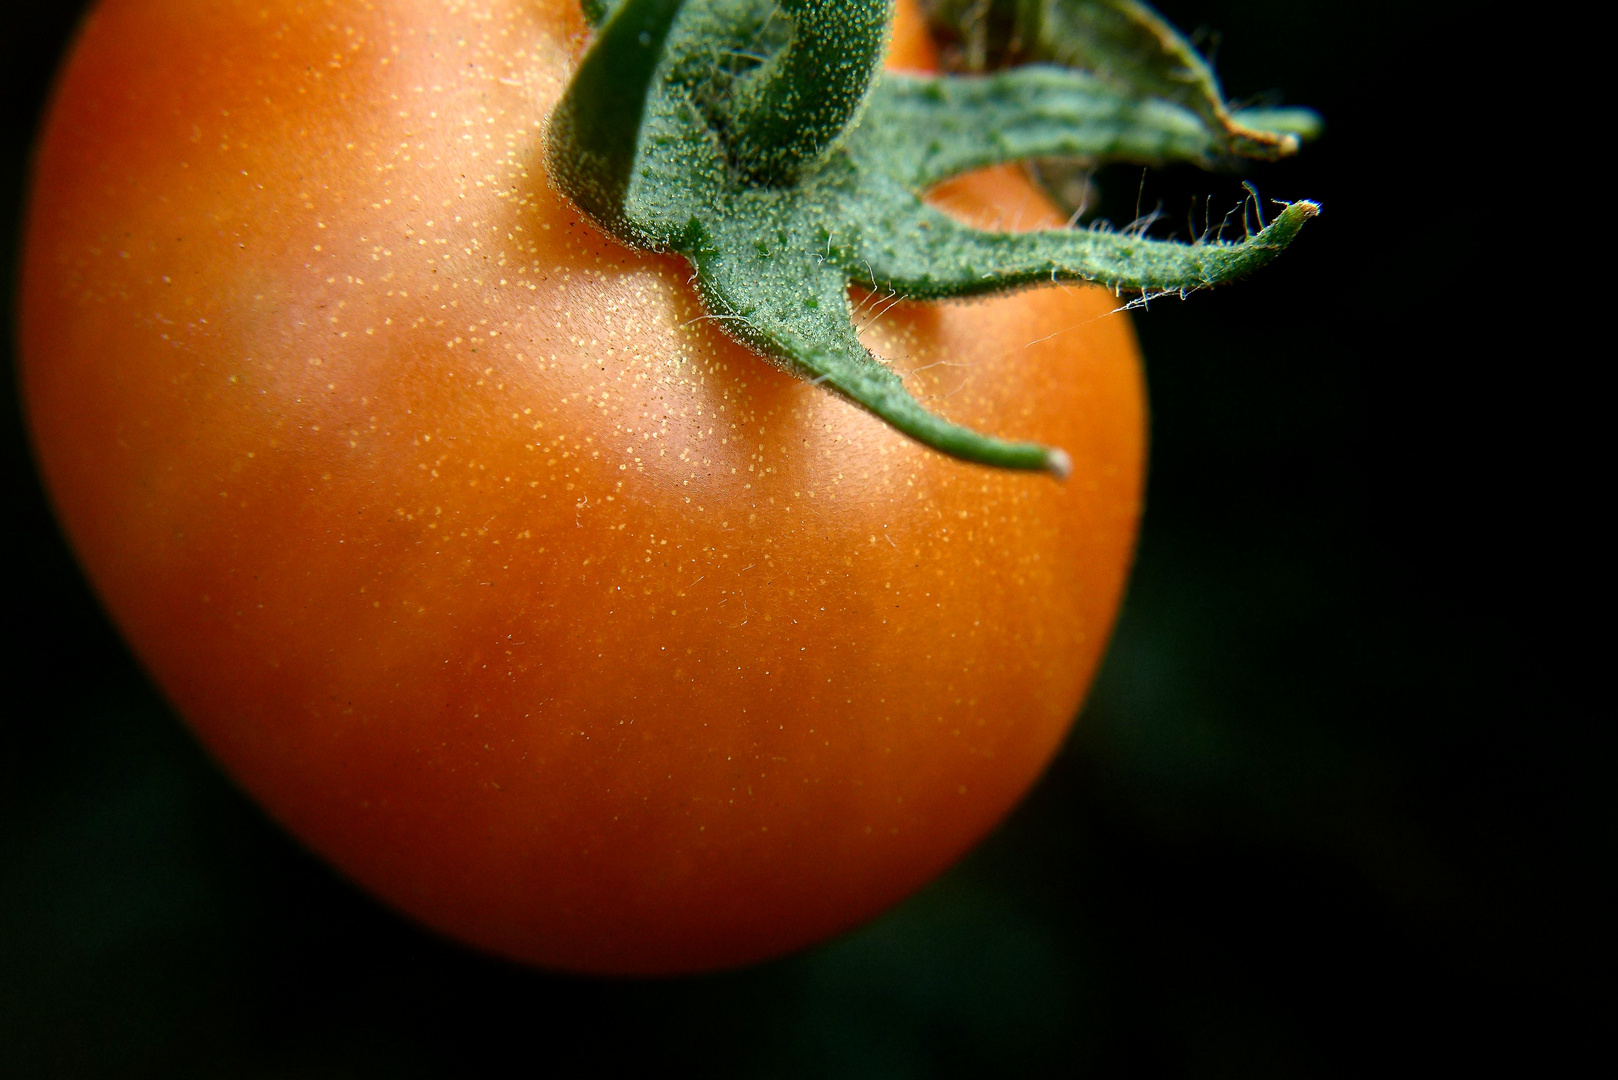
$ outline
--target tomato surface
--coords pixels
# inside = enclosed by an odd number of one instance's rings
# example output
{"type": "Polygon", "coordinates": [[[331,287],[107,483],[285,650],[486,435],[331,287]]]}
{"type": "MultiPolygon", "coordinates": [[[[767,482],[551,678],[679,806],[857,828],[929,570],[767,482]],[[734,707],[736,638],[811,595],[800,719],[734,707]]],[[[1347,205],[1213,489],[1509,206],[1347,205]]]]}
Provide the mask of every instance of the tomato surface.
{"type": "MultiPolygon", "coordinates": [[[[363,886],[426,923],[491,951],[563,969],[633,974],[707,970],[785,953],[869,918],[935,876],[994,826],[1037,777],[1067,731],[1109,635],[1130,559],[1143,482],[1144,388],[1131,329],[1107,292],[1059,287],[972,303],[895,306],[871,321],[865,340],[946,416],[994,433],[1066,447],[1075,465],[1068,482],[962,464],[912,443],[853,406],[764,364],[704,320],[681,259],[631,252],[602,237],[545,183],[545,121],[585,41],[574,0],[106,0],[90,18],[64,72],[37,157],[20,303],[24,393],[38,457],[63,525],[107,608],[165,693],[229,772],[286,827],[363,886]]],[[[1051,211],[1015,171],[955,180],[935,197],[965,219],[1018,227],[1051,224],[1051,211]]],[[[902,10],[891,63],[925,65],[930,47],[912,10],[902,10]]]]}

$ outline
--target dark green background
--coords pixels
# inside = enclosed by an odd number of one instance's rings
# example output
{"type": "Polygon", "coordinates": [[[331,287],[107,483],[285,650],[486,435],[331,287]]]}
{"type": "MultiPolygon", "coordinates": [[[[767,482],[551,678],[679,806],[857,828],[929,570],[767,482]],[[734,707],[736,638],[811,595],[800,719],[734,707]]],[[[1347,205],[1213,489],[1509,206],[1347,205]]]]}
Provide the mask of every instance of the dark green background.
{"type": "MultiPolygon", "coordinates": [[[[1154,306],[1139,318],[1153,393],[1153,472],[1139,563],[1106,668],[1071,741],[1026,804],[957,870],[878,923],[807,954],[730,975],[658,982],[602,982],[527,971],[473,954],[406,924],[340,880],[269,824],[202,755],[106,624],[56,530],[29,461],[12,378],[3,381],[5,611],[10,635],[0,737],[0,1077],[590,1075],[611,1065],[741,1076],[1345,1076],[1549,1064],[1596,1008],[1584,982],[1603,965],[1592,885],[1612,860],[1606,706],[1580,696],[1609,634],[1578,629],[1569,613],[1600,606],[1583,509],[1598,489],[1563,486],[1584,455],[1579,358],[1516,336],[1515,316],[1554,321],[1531,265],[1510,265],[1498,242],[1526,224],[1538,173],[1492,159],[1501,121],[1471,88],[1480,35],[1472,9],[1379,3],[1180,0],[1162,6],[1180,25],[1221,30],[1218,63],[1236,97],[1275,88],[1326,113],[1328,136],[1296,162],[1251,171],[1266,195],[1319,198],[1326,211],[1279,264],[1241,286],[1154,306]]],[[[11,2],[0,16],[4,93],[0,154],[0,249],[14,252],[28,147],[50,75],[80,4],[11,2]]],[[[1194,195],[1234,206],[1238,179],[1176,172],[1148,178],[1145,198],[1180,218],[1194,195]]],[[[1132,218],[1139,172],[1103,175],[1108,215],[1132,218]]]]}

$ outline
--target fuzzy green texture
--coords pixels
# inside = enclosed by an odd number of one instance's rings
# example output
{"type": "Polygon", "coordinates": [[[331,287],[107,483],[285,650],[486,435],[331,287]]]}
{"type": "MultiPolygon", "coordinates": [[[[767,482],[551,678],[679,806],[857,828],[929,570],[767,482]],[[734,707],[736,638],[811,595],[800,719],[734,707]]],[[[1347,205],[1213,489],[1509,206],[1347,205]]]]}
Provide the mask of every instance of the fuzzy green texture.
{"type": "Polygon", "coordinates": [[[788,186],[827,155],[864,102],[866,90],[882,62],[891,0],[780,0],[781,17],[765,24],[791,27],[783,44],[754,69],[734,76],[724,101],[717,102],[712,115],[725,141],[733,168],[751,181],[772,186],[788,186]]]}
{"type": "Polygon", "coordinates": [[[590,0],[598,34],[553,116],[548,161],[555,183],[607,231],[637,248],[683,253],[694,265],[697,287],[711,315],[727,333],[788,370],[850,399],[920,442],[967,461],[1065,475],[1067,457],[1060,450],[983,435],[927,412],[905,389],[899,376],[858,343],[848,296],[851,283],[912,300],[948,299],[1059,281],[1097,281],[1119,291],[1184,293],[1245,275],[1274,258],[1318,207],[1309,201],[1287,204],[1269,225],[1240,242],[1171,243],[1125,232],[1070,229],[1005,234],[967,228],[923,203],[922,192],[943,179],[987,165],[1036,157],[1073,157],[1096,161],[1213,163],[1237,155],[1274,156],[1305,112],[1281,110],[1234,124],[1221,98],[1216,112],[1197,105],[1217,89],[1210,73],[1187,94],[1178,91],[1188,60],[1179,51],[1141,46],[1162,39],[1154,12],[1128,0],[1048,0],[1078,11],[1096,7],[1151,16],[1150,26],[1102,36],[1089,72],[1056,65],[1029,66],[978,77],[900,75],[879,70],[890,0],[590,0]],[[1131,64],[1145,65],[1131,80],[1116,74],[1131,64]]]}
{"type": "Polygon", "coordinates": [[[1275,110],[1271,115],[1230,111],[1215,73],[1194,47],[1149,5],[1138,0],[923,0],[932,21],[962,39],[967,67],[975,71],[1010,63],[1052,63],[1087,71],[1127,98],[1164,100],[1194,113],[1209,129],[1222,135],[1228,153],[1238,156],[1271,159],[1294,153],[1302,142],[1319,133],[1319,117],[1308,110],[1275,110]]]}

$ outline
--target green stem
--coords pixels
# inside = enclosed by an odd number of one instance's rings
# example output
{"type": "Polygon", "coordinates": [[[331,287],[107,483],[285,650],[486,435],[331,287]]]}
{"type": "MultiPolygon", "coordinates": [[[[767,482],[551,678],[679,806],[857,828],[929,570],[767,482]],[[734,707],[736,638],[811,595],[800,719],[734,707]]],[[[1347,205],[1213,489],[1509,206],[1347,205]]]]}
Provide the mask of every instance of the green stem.
{"type": "Polygon", "coordinates": [[[740,173],[759,184],[776,187],[789,184],[803,171],[820,161],[853,119],[883,58],[892,0],[781,0],[781,9],[793,22],[792,38],[785,48],[735,83],[729,118],[728,144],[731,160],[740,173]]]}
{"type": "Polygon", "coordinates": [[[554,114],[548,148],[551,177],[600,226],[632,246],[685,254],[708,313],[723,331],[789,371],[849,399],[924,444],[967,461],[1065,475],[1067,457],[1059,450],[974,432],[928,411],[907,391],[900,377],[860,345],[848,299],[849,283],[864,280],[911,300],[936,300],[1078,278],[1150,293],[1189,291],[1242,276],[1273,259],[1319,207],[1308,201],[1290,203],[1268,226],[1237,244],[1204,237],[1193,245],[1150,239],[1139,233],[1059,229],[1022,234],[988,232],[964,227],[923,203],[929,184],[980,165],[1048,154],[1142,161],[1225,161],[1232,152],[1277,153],[1285,135],[1301,135],[1317,118],[1299,109],[1242,114],[1263,129],[1257,144],[1234,122],[1206,65],[1139,0],[1050,0],[1040,10],[1081,38],[1074,53],[1095,59],[1094,74],[1043,66],[976,79],[880,75],[890,0],[677,0],[591,0],[597,35],[554,114]]]}

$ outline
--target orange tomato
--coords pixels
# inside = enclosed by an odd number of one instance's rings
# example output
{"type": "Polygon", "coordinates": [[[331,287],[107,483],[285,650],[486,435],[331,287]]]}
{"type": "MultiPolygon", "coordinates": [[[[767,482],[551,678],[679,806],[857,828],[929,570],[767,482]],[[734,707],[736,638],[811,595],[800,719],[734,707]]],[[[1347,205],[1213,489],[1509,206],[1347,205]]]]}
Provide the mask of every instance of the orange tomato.
{"type": "MultiPolygon", "coordinates": [[[[228,771],[287,828],[365,887],[428,924],[491,951],[567,970],[656,974],[731,966],[798,948],[879,913],[941,871],[992,828],[1033,782],[1070,725],[1109,634],[1132,550],[1143,476],[1143,385],[1131,330],[1106,292],[1059,287],[974,303],[894,306],[870,324],[866,339],[952,420],[1067,448],[1075,465],[1068,482],[965,465],[917,446],[852,406],[767,366],[704,321],[681,260],[621,249],[588,226],[541,174],[545,123],[586,32],[572,0],[387,0],[350,6],[299,0],[107,0],[91,16],[63,74],[37,157],[20,302],[24,392],[38,458],[62,521],[98,593],[160,686],[228,771]]],[[[1001,170],[953,182],[936,197],[968,219],[1047,224],[1052,212],[1017,173],[1001,170]]],[[[894,60],[925,65],[928,44],[908,7],[899,18],[894,60]]]]}

